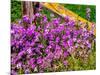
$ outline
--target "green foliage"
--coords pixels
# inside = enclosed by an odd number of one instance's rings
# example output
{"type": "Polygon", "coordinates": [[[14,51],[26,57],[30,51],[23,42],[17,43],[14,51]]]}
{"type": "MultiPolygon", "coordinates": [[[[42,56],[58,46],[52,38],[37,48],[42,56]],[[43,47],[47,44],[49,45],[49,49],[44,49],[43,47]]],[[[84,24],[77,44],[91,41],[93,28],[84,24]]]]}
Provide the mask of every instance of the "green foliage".
{"type": "MultiPolygon", "coordinates": [[[[90,21],[92,22],[96,22],[96,6],[90,5],[82,5],[68,4],[61,4],[65,6],[63,7],[65,7],[72,11],[76,13],[80,16],[84,18],[86,18],[86,9],[88,6],[91,10],[91,17],[90,21]]],[[[22,15],[21,12],[21,1],[13,0],[11,0],[11,22],[13,22],[17,20],[15,19],[20,19],[22,15]]],[[[45,8],[43,8],[42,13],[46,14],[48,19],[49,21],[50,19],[50,12],[52,11],[50,11],[45,8]]]]}
{"type": "Polygon", "coordinates": [[[65,7],[72,11],[76,13],[80,16],[86,19],[86,9],[88,6],[91,10],[91,14],[90,12],[91,16],[90,21],[92,22],[96,22],[96,6],[92,5],[81,5],[69,4],[63,4],[64,6],[65,7]]]}
{"type": "Polygon", "coordinates": [[[11,22],[15,22],[17,20],[15,19],[20,19],[22,14],[21,13],[21,1],[13,0],[11,0],[11,22]]]}

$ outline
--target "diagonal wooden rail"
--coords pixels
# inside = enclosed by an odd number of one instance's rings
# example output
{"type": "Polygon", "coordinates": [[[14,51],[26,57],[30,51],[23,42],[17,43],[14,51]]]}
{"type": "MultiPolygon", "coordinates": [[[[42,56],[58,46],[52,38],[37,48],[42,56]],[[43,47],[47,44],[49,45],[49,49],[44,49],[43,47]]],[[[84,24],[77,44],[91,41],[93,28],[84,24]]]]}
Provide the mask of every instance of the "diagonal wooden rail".
{"type": "MultiPolygon", "coordinates": [[[[68,16],[72,19],[76,21],[81,21],[79,22],[86,23],[82,25],[83,28],[85,24],[88,23],[88,27],[90,31],[91,30],[93,23],[92,23],[85,19],[81,17],[75,13],[71,11],[63,6],[57,3],[41,3],[43,6],[49,9],[54,12],[63,17],[68,16]]],[[[94,29],[94,35],[96,35],[96,29],[94,29]]]]}

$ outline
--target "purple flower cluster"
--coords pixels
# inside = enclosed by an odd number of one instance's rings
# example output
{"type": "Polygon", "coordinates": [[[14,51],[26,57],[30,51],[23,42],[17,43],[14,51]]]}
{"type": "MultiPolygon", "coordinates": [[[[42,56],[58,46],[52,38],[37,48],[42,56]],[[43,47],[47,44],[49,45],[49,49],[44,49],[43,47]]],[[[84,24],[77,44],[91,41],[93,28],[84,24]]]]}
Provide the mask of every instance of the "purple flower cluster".
{"type": "MultiPolygon", "coordinates": [[[[78,27],[74,20],[70,20],[70,18],[68,17],[66,17],[64,22],[63,23],[62,18],[52,18],[50,22],[48,20],[46,16],[39,13],[38,13],[33,17],[37,16],[36,20],[35,25],[33,20],[33,25],[29,25],[26,29],[23,25],[12,24],[11,27],[11,72],[12,74],[21,73],[28,73],[41,72],[45,72],[48,68],[48,71],[51,67],[51,70],[49,71],[53,71],[53,66],[57,64],[56,61],[58,61],[62,62],[63,65],[66,66],[68,65],[68,60],[67,62],[68,55],[69,57],[71,53],[80,47],[82,49],[91,49],[92,41],[96,38],[93,38],[93,32],[86,30],[88,29],[82,28],[78,28],[78,27]]],[[[29,22],[29,17],[28,19],[26,15],[23,19],[24,21],[29,22]]]]}

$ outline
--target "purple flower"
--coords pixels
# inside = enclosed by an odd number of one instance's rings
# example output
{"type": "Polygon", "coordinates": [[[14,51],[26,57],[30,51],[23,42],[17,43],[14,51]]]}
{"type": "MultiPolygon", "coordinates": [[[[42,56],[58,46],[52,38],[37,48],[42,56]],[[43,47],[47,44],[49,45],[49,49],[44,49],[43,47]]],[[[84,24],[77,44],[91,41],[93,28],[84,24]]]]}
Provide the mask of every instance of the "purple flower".
{"type": "Polygon", "coordinates": [[[47,54],[51,51],[48,49],[46,49],[45,52],[47,54]]]}
{"type": "Polygon", "coordinates": [[[60,19],[56,18],[53,20],[54,24],[59,24],[59,20],[60,19]]]}
{"type": "Polygon", "coordinates": [[[42,15],[40,13],[36,13],[35,15],[36,17],[40,17],[42,15]]]}
{"type": "Polygon", "coordinates": [[[53,47],[50,45],[46,47],[49,49],[51,49],[53,47]]]}
{"type": "Polygon", "coordinates": [[[65,36],[64,34],[62,37],[63,40],[66,40],[67,38],[66,34],[65,36]]]}
{"type": "Polygon", "coordinates": [[[11,34],[14,34],[16,32],[13,30],[11,30],[11,34]]]}
{"type": "Polygon", "coordinates": [[[67,23],[69,22],[70,18],[69,16],[66,16],[65,19],[67,23]]]}
{"type": "Polygon", "coordinates": [[[43,18],[43,22],[47,22],[47,17],[45,15],[43,18]]]}
{"type": "Polygon", "coordinates": [[[48,67],[49,68],[52,70],[52,65],[58,65],[54,62],[61,62],[66,66],[68,65],[68,61],[66,60],[73,51],[81,47],[83,50],[83,48],[88,49],[88,48],[90,49],[92,48],[92,44],[91,42],[96,39],[92,37],[94,36],[93,31],[93,30],[88,31],[87,29],[81,28],[78,29],[74,20],[71,20],[70,17],[65,17],[65,22],[61,20],[61,18],[60,17],[51,19],[52,20],[48,21],[48,18],[40,13],[36,13],[33,20],[35,19],[36,19],[36,25],[33,25],[35,24],[34,21],[32,21],[33,23],[34,24],[29,24],[30,20],[28,16],[24,15],[22,19],[23,23],[17,24],[11,24],[11,66],[11,70],[16,73],[18,72],[14,69],[17,67],[19,72],[20,67],[21,68],[23,68],[22,71],[26,73],[31,73],[31,71],[34,72],[39,72],[43,71],[43,72],[47,70],[49,71],[48,67]],[[28,28],[24,27],[28,22],[28,28]],[[63,58],[65,59],[60,59],[63,58]]]}
{"type": "Polygon", "coordinates": [[[35,52],[41,55],[42,54],[39,47],[37,47],[36,49],[35,47],[35,52]]]}
{"type": "Polygon", "coordinates": [[[62,54],[62,50],[55,50],[54,55],[54,59],[59,59],[62,54]]]}
{"type": "Polygon", "coordinates": [[[26,33],[30,36],[33,34],[36,34],[34,30],[36,29],[36,26],[32,25],[34,26],[31,26],[28,28],[26,33]]]}
{"type": "Polygon", "coordinates": [[[72,21],[68,22],[71,27],[72,25],[72,28],[75,24],[75,21],[71,20],[72,21]]]}
{"type": "Polygon", "coordinates": [[[68,42],[68,46],[72,46],[73,45],[73,41],[71,39],[69,40],[68,40],[67,44],[68,42]]]}
{"type": "Polygon", "coordinates": [[[25,51],[21,51],[18,55],[20,57],[25,54],[25,51]]]}
{"type": "Polygon", "coordinates": [[[65,49],[68,45],[66,41],[64,41],[61,43],[62,47],[63,45],[65,49]]]}
{"type": "Polygon", "coordinates": [[[63,63],[66,67],[68,64],[68,63],[65,59],[65,61],[63,61],[63,63]]]}
{"type": "Polygon", "coordinates": [[[87,47],[90,48],[91,48],[91,43],[90,45],[89,41],[86,41],[87,47]]]}
{"type": "Polygon", "coordinates": [[[31,65],[32,69],[33,69],[37,66],[34,64],[31,65]]]}
{"type": "Polygon", "coordinates": [[[75,38],[73,38],[73,40],[75,43],[77,39],[75,38]]]}
{"type": "Polygon", "coordinates": [[[37,60],[37,64],[41,64],[43,62],[42,59],[43,58],[38,58],[37,60]]]}
{"type": "Polygon", "coordinates": [[[23,17],[23,21],[27,23],[30,23],[30,20],[28,16],[26,15],[24,16],[23,17]]]}
{"type": "Polygon", "coordinates": [[[81,39],[78,39],[77,42],[80,43],[81,41],[81,39]]]}
{"type": "Polygon", "coordinates": [[[11,70],[11,75],[17,75],[17,72],[13,70],[11,70]]]}
{"type": "Polygon", "coordinates": [[[61,47],[58,45],[56,45],[55,49],[57,50],[61,50],[61,47]]]}
{"type": "Polygon", "coordinates": [[[17,67],[18,69],[22,67],[22,62],[19,62],[17,65],[17,67]]]}
{"type": "Polygon", "coordinates": [[[45,45],[41,44],[37,46],[40,48],[44,48],[44,46],[45,45]]]}
{"type": "Polygon", "coordinates": [[[70,30],[68,30],[70,29],[66,30],[66,36],[70,35],[70,30]]]}
{"type": "Polygon", "coordinates": [[[46,57],[48,59],[53,59],[53,58],[55,55],[51,52],[50,51],[46,57]]]}
{"type": "Polygon", "coordinates": [[[59,43],[60,42],[60,38],[58,36],[56,39],[56,43],[59,43]]]}
{"type": "Polygon", "coordinates": [[[28,48],[27,51],[30,55],[32,52],[31,48],[28,48]]]}
{"type": "Polygon", "coordinates": [[[25,71],[25,74],[29,74],[30,72],[29,68],[28,70],[27,68],[25,71]]]}
{"type": "Polygon", "coordinates": [[[64,51],[64,53],[63,54],[65,58],[69,55],[68,51],[64,51]]]}
{"type": "Polygon", "coordinates": [[[35,61],[34,57],[33,59],[32,57],[28,62],[29,65],[33,65],[33,64],[35,61]]]}

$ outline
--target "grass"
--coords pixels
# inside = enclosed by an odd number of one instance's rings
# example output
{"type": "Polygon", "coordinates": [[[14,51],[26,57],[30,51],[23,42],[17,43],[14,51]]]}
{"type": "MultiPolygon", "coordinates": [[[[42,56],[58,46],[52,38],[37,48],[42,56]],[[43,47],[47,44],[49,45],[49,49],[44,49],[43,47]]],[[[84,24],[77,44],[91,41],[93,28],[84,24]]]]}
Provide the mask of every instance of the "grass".
{"type": "Polygon", "coordinates": [[[21,1],[11,0],[11,22],[15,22],[16,20],[21,18],[22,14],[21,13],[21,1]]]}
{"type": "Polygon", "coordinates": [[[86,9],[88,6],[91,10],[91,16],[90,21],[92,22],[96,22],[96,6],[94,5],[81,5],[69,4],[63,4],[64,6],[65,7],[76,13],[80,16],[86,19],[86,9]]]}

